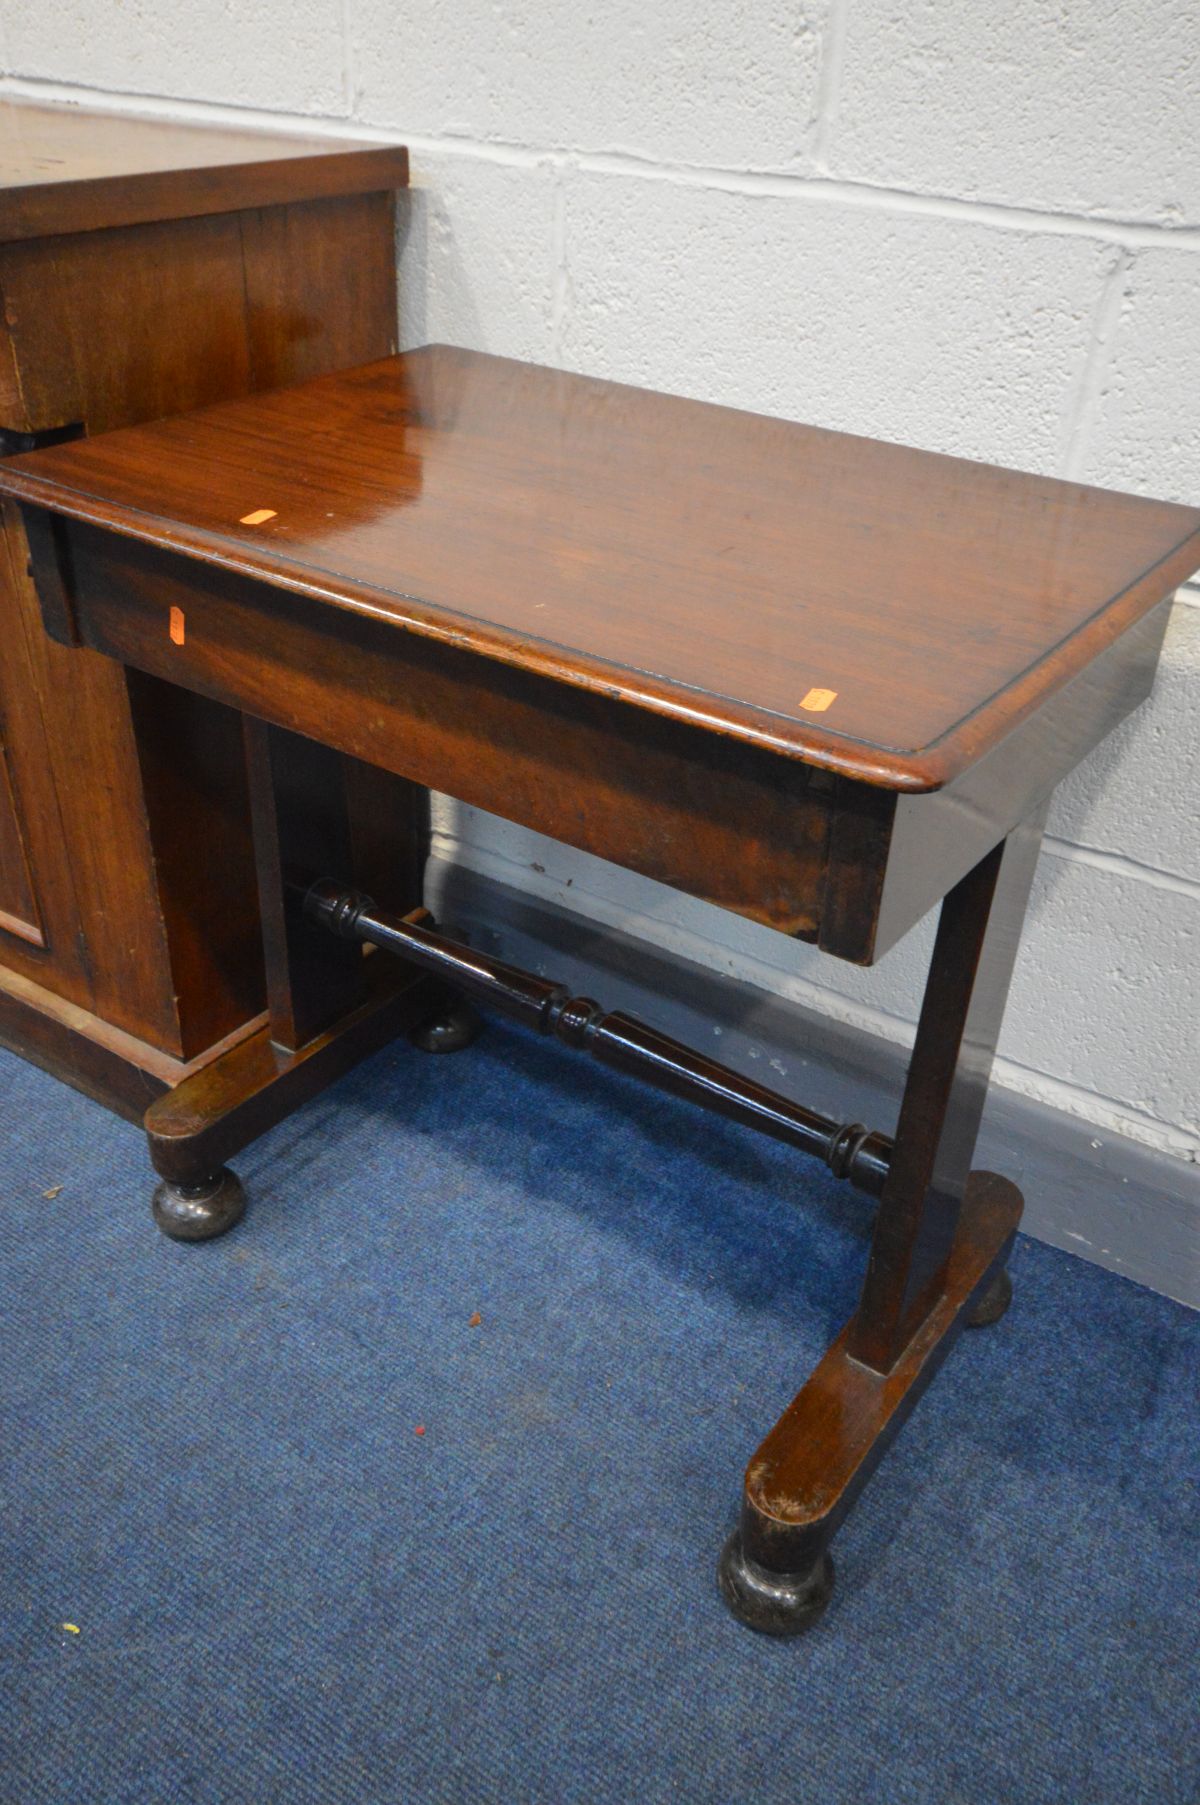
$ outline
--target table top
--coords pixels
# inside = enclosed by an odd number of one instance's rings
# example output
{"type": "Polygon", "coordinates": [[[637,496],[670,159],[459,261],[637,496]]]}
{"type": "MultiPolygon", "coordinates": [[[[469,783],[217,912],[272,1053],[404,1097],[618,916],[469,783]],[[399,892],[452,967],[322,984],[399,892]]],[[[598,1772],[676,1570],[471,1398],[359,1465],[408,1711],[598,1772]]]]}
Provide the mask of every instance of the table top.
{"type": "Polygon", "coordinates": [[[3,461],[0,490],[78,518],[482,654],[771,748],[817,766],[894,790],[936,790],[981,757],[1200,566],[1200,511],[890,445],[438,345],[303,384],[3,461]]]}
{"type": "Polygon", "coordinates": [[[366,192],[402,187],[407,182],[407,154],[403,147],[192,124],[6,99],[0,102],[0,242],[316,198],[322,195],[366,192]]]}

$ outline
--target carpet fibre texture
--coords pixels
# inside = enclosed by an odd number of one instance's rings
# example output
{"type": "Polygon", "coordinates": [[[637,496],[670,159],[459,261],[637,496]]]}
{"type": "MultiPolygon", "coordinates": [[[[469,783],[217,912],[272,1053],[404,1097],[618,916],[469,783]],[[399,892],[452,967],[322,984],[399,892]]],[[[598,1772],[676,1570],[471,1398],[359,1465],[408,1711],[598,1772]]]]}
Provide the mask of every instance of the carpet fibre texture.
{"type": "Polygon", "coordinates": [[[14,1058],[0,1054],[0,1364],[3,1376],[0,1799],[15,1802],[391,1805],[395,1802],[895,1802],[1196,1801],[1198,1793],[1198,1316],[1100,1270],[1022,1238],[1012,1259],[1017,1301],[1002,1324],[961,1341],[838,1538],[835,1602],[814,1634],[783,1644],[751,1634],[725,1614],[713,1577],[746,1459],[855,1304],[871,1206],[797,1156],[494,1023],[471,1051],[442,1060],[392,1047],[240,1157],[251,1211],[226,1239],[191,1248],[166,1242],[150,1225],[148,1169],[139,1132],[14,1058]]]}

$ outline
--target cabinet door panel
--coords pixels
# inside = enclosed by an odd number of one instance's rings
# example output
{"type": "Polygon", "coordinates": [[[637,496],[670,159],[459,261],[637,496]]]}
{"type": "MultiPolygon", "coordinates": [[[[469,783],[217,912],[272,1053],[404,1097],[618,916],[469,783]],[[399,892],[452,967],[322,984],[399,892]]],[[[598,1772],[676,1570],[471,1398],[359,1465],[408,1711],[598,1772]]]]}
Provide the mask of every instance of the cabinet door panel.
{"type": "Polygon", "coordinates": [[[35,644],[44,644],[39,621],[30,608],[29,581],[24,568],[25,541],[14,511],[7,503],[0,518],[0,750],[0,966],[7,966],[83,1008],[92,1007],[93,993],[78,926],[78,903],[54,778],[54,758],[41,710],[43,682],[30,651],[31,635],[36,632],[35,644]]]}
{"type": "MultiPolygon", "coordinates": [[[[66,649],[44,637],[16,512],[5,507],[9,544],[0,537],[0,718],[7,726],[8,788],[0,784],[0,990],[7,967],[177,1060],[195,1058],[262,1010],[263,977],[238,720],[201,699],[133,679],[133,708],[123,669],[91,652],[66,649]]],[[[99,432],[384,355],[396,346],[394,198],[369,193],[0,244],[0,428],[22,433],[99,432]]],[[[404,795],[380,795],[378,775],[356,772],[373,840],[406,848],[404,795]]],[[[400,884],[403,855],[376,858],[400,884]]],[[[420,879],[404,867],[404,897],[420,879]]],[[[375,893],[397,900],[380,875],[375,893]]]]}
{"type": "Polygon", "coordinates": [[[45,940],[34,890],[22,825],[12,787],[4,744],[0,737],[0,929],[38,947],[44,947],[45,940]]]}
{"type": "Polygon", "coordinates": [[[0,280],[7,331],[21,379],[20,388],[30,431],[41,432],[79,422],[91,434],[163,414],[188,411],[250,387],[240,223],[236,215],[208,219],[171,222],[0,246],[0,280]]]}
{"type": "Polygon", "coordinates": [[[85,651],[65,648],[46,637],[27,565],[27,546],[19,518],[6,503],[6,579],[0,599],[6,643],[24,642],[23,668],[3,672],[11,765],[33,842],[36,815],[39,833],[30,850],[36,890],[48,913],[53,895],[53,921],[47,921],[49,970],[26,973],[60,994],[84,1003],[106,1021],[176,1057],[180,1056],[178,1014],[164,950],[164,929],[123,673],[118,665],[85,651]],[[85,968],[87,997],[80,995],[70,976],[76,962],[85,968]]]}

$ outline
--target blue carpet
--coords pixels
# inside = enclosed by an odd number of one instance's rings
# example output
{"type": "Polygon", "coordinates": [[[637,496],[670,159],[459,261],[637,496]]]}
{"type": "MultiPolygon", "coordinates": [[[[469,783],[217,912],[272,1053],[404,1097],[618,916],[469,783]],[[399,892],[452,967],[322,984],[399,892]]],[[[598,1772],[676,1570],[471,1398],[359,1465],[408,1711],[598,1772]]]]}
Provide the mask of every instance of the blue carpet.
{"type": "Polygon", "coordinates": [[[853,1306],[864,1257],[868,1204],[797,1157],[495,1024],[472,1052],[440,1061],[392,1047],[240,1158],[252,1212],[225,1241],[179,1248],[151,1228],[144,1151],[137,1131],[17,1060],[0,1054],[0,1363],[3,1369],[0,1798],[15,1802],[391,1805],[395,1802],[855,1802],[1196,1801],[1199,1662],[1196,1375],[1200,1318],[1090,1266],[1023,1239],[1012,1261],[1018,1300],[1001,1326],[961,1343],[837,1541],[839,1588],[823,1625],[805,1640],[776,1644],[737,1627],[717,1599],[713,1567],[748,1455],[853,1306]]]}

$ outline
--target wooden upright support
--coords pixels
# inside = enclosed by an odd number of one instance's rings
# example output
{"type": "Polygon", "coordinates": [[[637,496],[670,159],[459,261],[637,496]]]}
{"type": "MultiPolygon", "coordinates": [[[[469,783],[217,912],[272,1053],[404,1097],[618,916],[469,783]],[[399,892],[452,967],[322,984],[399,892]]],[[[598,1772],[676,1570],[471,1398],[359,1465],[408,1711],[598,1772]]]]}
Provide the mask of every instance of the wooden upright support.
{"type": "Polygon", "coordinates": [[[150,1106],[145,1119],[151,1157],[160,1180],[153,1197],[154,1220],[172,1238],[197,1241],[222,1233],[238,1220],[246,1207],[243,1187],[224,1162],[347,1070],[401,1032],[421,1027],[438,1011],[442,997],[434,985],[415,971],[364,958],[362,946],[336,942],[302,910],[304,893],[315,877],[331,866],[392,885],[412,886],[413,916],[424,917],[419,888],[428,837],[427,798],[418,786],[347,767],[345,760],[312,740],[248,717],[244,727],[268,993],[268,1024],[150,1106]],[[372,808],[363,787],[377,776],[385,785],[372,808]],[[381,847],[398,849],[390,862],[381,857],[381,847]]]}
{"type": "Polygon", "coordinates": [[[787,1636],[807,1628],[823,1612],[834,1583],[828,1544],[966,1322],[993,1322],[1006,1307],[1011,1288],[1004,1265],[1024,1205],[1017,1187],[997,1175],[969,1171],[1040,842],[1045,809],[1041,809],[977,864],[946,897],[942,909],[889,1171],[884,1185],[859,1309],[747,1465],[740,1524],[724,1548],[718,1573],[726,1600],[741,1619],[764,1631],[787,1636]]]}

